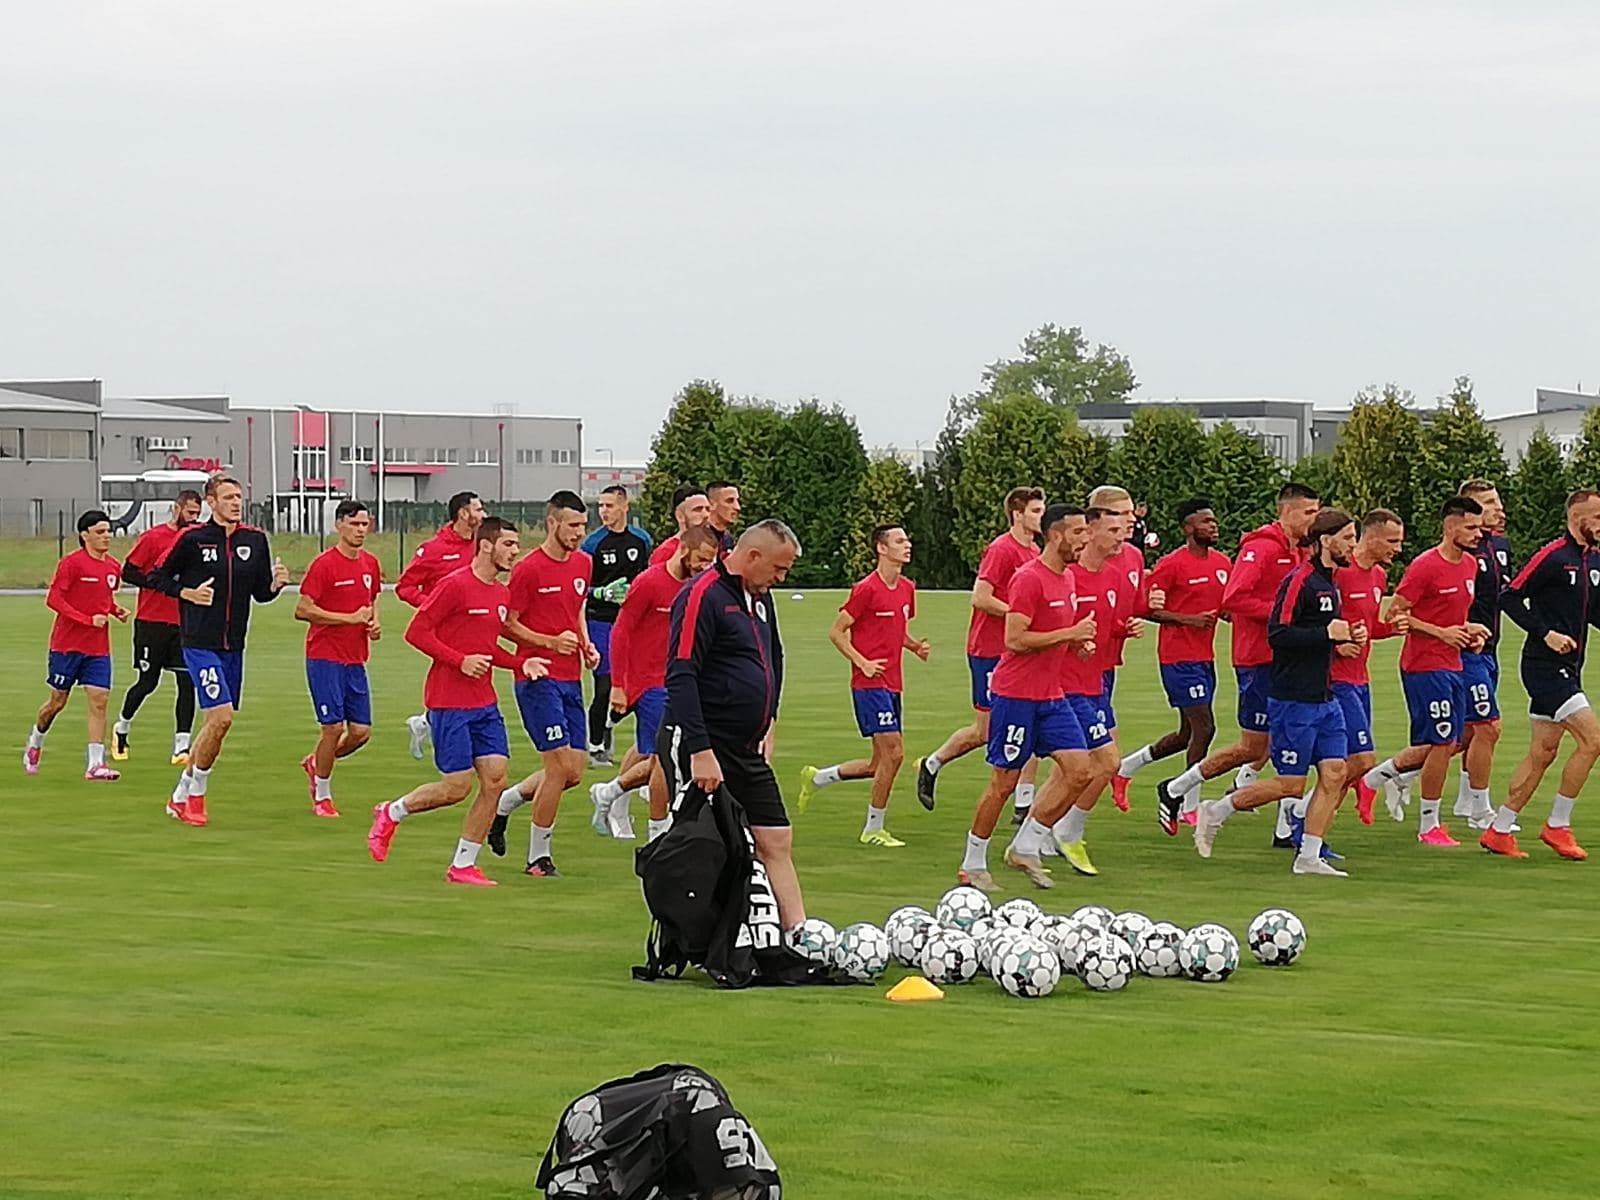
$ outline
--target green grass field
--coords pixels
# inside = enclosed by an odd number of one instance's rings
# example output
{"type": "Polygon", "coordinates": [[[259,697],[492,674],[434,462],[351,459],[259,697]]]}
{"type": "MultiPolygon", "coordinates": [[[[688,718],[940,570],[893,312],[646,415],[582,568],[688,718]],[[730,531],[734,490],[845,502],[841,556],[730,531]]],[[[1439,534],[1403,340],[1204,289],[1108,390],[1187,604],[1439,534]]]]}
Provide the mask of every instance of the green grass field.
{"type": "MultiPolygon", "coordinates": [[[[1147,771],[1129,816],[1104,803],[1089,826],[1100,878],[1063,876],[1045,907],[1064,912],[1090,900],[1188,924],[1219,919],[1241,936],[1251,915],[1271,903],[1292,906],[1310,929],[1308,954],[1287,973],[1247,964],[1224,986],[1138,979],[1122,994],[1093,995],[1073,981],[1042,1002],[1018,1002],[982,980],[924,1007],[887,1004],[878,988],[722,993],[698,982],[632,983],[646,925],[628,847],[591,834],[586,791],[572,793],[554,844],[565,879],[536,882],[518,874],[527,826],[515,824],[511,859],[486,863],[503,887],[475,892],[442,884],[460,813],[427,814],[402,827],[386,866],[366,858],[367,810],[431,774],[407,755],[401,719],[417,708],[423,661],[399,638],[402,606],[386,598],[390,624],[373,666],[378,737],[335,776],[342,822],[312,820],[298,763],[314,738],[289,600],[257,614],[242,713],[211,784],[211,827],[193,831],[163,817],[172,691],[164,686],[135,723],[135,756],[116,786],[81,783],[82,704],[76,699],[51,733],[41,776],[26,779],[14,756],[42,694],[47,614],[39,597],[0,598],[0,651],[13,665],[2,711],[13,755],[0,840],[0,1195],[7,1197],[507,1197],[531,1195],[533,1168],[564,1102],[602,1080],[668,1059],[690,1060],[717,1074],[770,1145],[793,1197],[1579,1197],[1595,1186],[1600,974],[1597,867],[1560,862],[1538,845],[1524,864],[1417,847],[1412,828],[1342,819],[1331,840],[1350,856],[1350,880],[1292,879],[1265,817],[1230,822],[1209,864],[1155,828],[1147,771]]],[[[811,911],[840,925],[935,899],[950,886],[983,767],[976,754],[942,776],[938,812],[924,814],[903,777],[888,823],[910,846],[874,852],[856,844],[865,786],[827,789],[798,828],[798,857],[811,911]]],[[[838,596],[820,592],[782,608],[791,667],[778,738],[779,771],[791,795],[798,769],[858,752],[844,665],[823,637],[838,596]]],[[[908,747],[920,754],[966,717],[963,597],[926,596],[920,630],[936,642],[931,664],[908,663],[908,747]]],[[[1117,692],[1125,747],[1169,726],[1148,644],[1138,645],[1117,692]]],[[[1379,742],[1393,750],[1406,727],[1388,643],[1378,651],[1379,742]]],[[[1527,739],[1520,692],[1510,683],[1497,796],[1527,739]]],[[[536,756],[515,724],[513,768],[531,768],[536,756]]],[[[129,681],[127,630],[117,630],[118,689],[129,681]]],[[[1548,809],[1549,783],[1530,809],[1530,836],[1548,809]]]]}

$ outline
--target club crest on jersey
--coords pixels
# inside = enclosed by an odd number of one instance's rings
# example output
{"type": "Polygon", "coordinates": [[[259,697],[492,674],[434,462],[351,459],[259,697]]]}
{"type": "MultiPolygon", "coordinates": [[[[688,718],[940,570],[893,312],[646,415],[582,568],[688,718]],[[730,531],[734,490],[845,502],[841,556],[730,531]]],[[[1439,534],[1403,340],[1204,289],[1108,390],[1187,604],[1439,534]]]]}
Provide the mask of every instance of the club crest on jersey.
{"type": "Polygon", "coordinates": [[[108,587],[113,591],[117,590],[120,581],[118,576],[114,574],[107,574],[106,579],[108,587]]]}
{"type": "Polygon", "coordinates": [[[1591,568],[1589,572],[1590,582],[1591,586],[1600,586],[1600,569],[1591,568]]]}
{"type": "Polygon", "coordinates": [[[1008,742],[1004,745],[1002,753],[1007,762],[1015,761],[1019,756],[1022,749],[1018,746],[1008,742]]]}
{"type": "Polygon", "coordinates": [[[1130,570],[1127,574],[1131,585],[1137,588],[1141,582],[1141,572],[1136,570],[1130,570]]]}
{"type": "Polygon", "coordinates": [[[366,588],[370,589],[372,584],[372,577],[370,573],[363,573],[362,577],[363,583],[366,588]]]}
{"type": "Polygon", "coordinates": [[[497,612],[499,619],[503,624],[506,620],[508,611],[506,605],[499,605],[497,608],[497,612]]]}
{"type": "Polygon", "coordinates": [[[628,548],[627,552],[628,561],[637,561],[639,554],[638,547],[628,548]]]}
{"type": "Polygon", "coordinates": [[[1502,550],[1496,550],[1496,558],[1502,567],[1506,567],[1508,564],[1508,557],[1506,552],[1502,550]]]}
{"type": "Polygon", "coordinates": [[[580,596],[584,594],[587,588],[587,581],[581,577],[575,577],[572,582],[574,589],[580,596]]]}
{"type": "Polygon", "coordinates": [[[236,548],[236,554],[241,561],[245,561],[249,560],[251,548],[245,545],[242,545],[236,548]]]}
{"type": "Polygon", "coordinates": [[[1215,577],[1219,583],[1226,584],[1228,579],[1228,570],[1219,568],[1215,573],[1215,577]]]}
{"type": "Polygon", "coordinates": [[[755,604],[754,609],[757,616],[764,624],[768,621],[768,616],[766,606],[764,601],[757,600],[755,604]]]}

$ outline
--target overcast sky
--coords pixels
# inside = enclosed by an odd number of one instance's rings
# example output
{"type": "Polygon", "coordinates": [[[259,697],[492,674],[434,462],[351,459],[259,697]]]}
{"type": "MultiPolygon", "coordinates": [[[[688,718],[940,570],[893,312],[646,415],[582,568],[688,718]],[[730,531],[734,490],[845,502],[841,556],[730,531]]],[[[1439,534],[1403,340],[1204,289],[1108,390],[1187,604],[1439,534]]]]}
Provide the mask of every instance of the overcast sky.
{"type": "Polygon", "coordinates": [[[586,418],[586,444],[639,459],[673,391],[696,375],[780,401],[816,396],[852,410],[870,444],[933,438],[947,400],[1039,323],[1075,324],[1130,355],[1144,396],[1289,396],[1337,404],[1364,383],[1392,379],[1430,398],[1465,371],[1492,412],[1530,406],[1534,386],[1600,386],[1600,13],[1593,4],[922,3],[297,0],[53,3],[10,6],[0,87],[0,377],[99,376],[110,394],[230,393],[238,402],[485,410],[494,402],[586,418]]]}

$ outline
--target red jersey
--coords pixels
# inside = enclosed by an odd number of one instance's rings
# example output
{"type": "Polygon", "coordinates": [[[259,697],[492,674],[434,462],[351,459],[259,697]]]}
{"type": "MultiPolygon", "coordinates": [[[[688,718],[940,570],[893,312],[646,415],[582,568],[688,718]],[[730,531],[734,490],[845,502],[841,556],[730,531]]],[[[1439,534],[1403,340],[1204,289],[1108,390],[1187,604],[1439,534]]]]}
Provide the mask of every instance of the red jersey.
{"type": "MultiPolygon", "coordinates": [[[[1019,570],[1009,579],[1011,611],[1029,618],[1029,632],[1047,633],[1075,624],[1078,618],[1071,570],[1058,573],[1036,559],[1019,570]]],[[[1061,643],[1046,650],[1020,654],[1005,649],[990,681],[990,693],[1013,699],[1040,701],[1059,699],[1063,694],[1064,659],[1075,656],[1072,643],[1061,643]]]]}
{"type": "Polygon", "coordinates": [[[676,552],[681,542],[680,535],[674,534],[660,543],[650,555],[649,562],[652,566],[664,563],[670,559],[676,552]]]}
{"type": "MultiPolygon", "coordinates": [[[[1010,583],[1017,570],[1038,557],[1040,551],[1032,542],[1020,543],[1008,532],[994,539],[986,549],[980,564],[977,580],[991,583],[995,599],[1008,603],[1010,583]]],[[[975,609],[972,613],[967,643],[967,655],[979,658],[998,658],[1005,653],[1005,619],[975,609]]]]}
{"type": "MultiPolygon", "coordinates": [[[[376,601],[382,590],[382,577],[378,559],[363,549],[352,560],[335,545],[312,560],[300,585],[300,593],[322,609],[338,613],[351,613],[376,601]]],[[[370,642],[365,625],[329,625],[309,624],[307,629],[305,658],[348,664],[364,664],[370,656],[370,642]]]]}
{"type": "Polygon", "coordinates": [[[46,604],[56,615],[49,639],[49,650],[101,656],[110,654],[109,630],[104,626],[96,627],[92,618],[98,614],[110,614],[116,606],[115,595],[121,583],[122,566],[113,556],[95,559],[86,549],[81,548],[60,559],[47,594],[46,604]]]}
{"type": "Polygon", "coordinates": [[[1281,524],[1272,522],[1245,536],[1224,591],[1222,609],[1232,617],[1232,656],[1235,667],[1249,667],[1270,664],[1273,656],[1267,637],[1267,624],[1280,584],[1305,557],[1298,547],[1292,546],[1281,524]]]}
{"type": "MultiPolygon", "coordinates": [[[[1148,578],[1144,568],[1143,552],[1130,543],[1124,543],[1109,562],[1119,570],[1119,609],[1127,617],[1148,615],[1148,578]]],[[[1125,621],[1116,629],[1108,667],[1122,666],[1124,645],[1131,635],[1125,621]]]]}
{"type": "Polygon", "coordinates": [[[670,617],[672,603],[685,583],[673,577],[664,563],[650,566],[632,581],[612,629],[610,647],[613,685],[622,688],[630,706],[648,690],[665,687],[665,674],[670,641],[670,617]]]}
{"type": "Polygon", "coordinates": [[[916,616],[916,590],[913,582],[902,575],[891,588],[875,569],[853,587],[841,610],[850,614],[854,622],[847,634],[856,651],[869,660],[885,660],[885,668],[877,678],[869,679],[852,663],[851,686],[853,690],[886,689],[897,694],[903,691],[902,657],[908,622],[916,616]]]}
{"type": "Polygon", "coordinates": [[[460,570],[442,579],[430,592],[406,630],[405,640],[433,660],[424,683],[424,704],[429,709],[471,710],[499,704],[491,670],[475,680],[460,672],[461,663],[468,654],[488,654],[496,666],[516,671],[520,661],[500,645],[508,610],[509,590],[497,579],[485,582],[470,570],[460,570]]]}
{"type": "MultiPolygon", "coordinates": [[[[1186,546],[1159,559],[1147,578],[1148,589],[1161,589],[1165,595],[1165,610],[1175,614],[1192,615],[1220,612],[1223,594],[1231,569],[1230,559],[1212,547],[1200,555],[1196,555],[1186,546]]],[[[1191,662],[1214,662],[1215,627],[1207,628],[1160,624],[1158,636],[1158,662],[1163,665],[1191,662]]]]}
{"type": "MultiPolygon", "coordinates": [[[[1435,546],[1416,557],[1406,570],[1395,593],[1410,602],[1411,615],[1423,621],[1441,627],[1458,626],[1467,622],[1473,599],[1477,569],[1476,555],[1464,553],[1460,562],[1450,564],[1435,546]]],[[[1420,633],[1410,633],[1405,638],[1400,657],[1400,670],[1404,673],[1439,671],[1459,672],[1462,668],[1460,651],[1433,637],[1420,633]]]]}
{"type": "Polygon", "coordinates": [[[1098,571],[1090,571],[1080,563],[1072,563],[1067,570],[1072,577],[1077,606],[1077,619],[1093,617],[1096,623],[1095,652],[1086,659],[1075,652],[1064,659],[1063,689],[1066,695],[1100,696],[1104,689],[1104,672],[1113,667],[1122,639],[1117,634],[1126,627],[1130,589],[1126,575],[1115,556],[1098,571]]]}
{"type": "Polygon", "coordinates": [[[445,525],[430,539],[420,545],[397,582],[396,593],[401,600],[414,607],[420,607],[428,593],[445,577],[470,564],[475,552],[475,540],[470,537],[463,538],[456,533],[452,525],[445,525]]]}
{"type": "MultiPolygon", "coordinates": [[[[137,571],[139,576],[147,576],[163,563],[173,545],[187,526],[176,527],[164,522],[142,533],[135,541],[126,558],[126,566],[137,571]]],[[[140,586],[135,616],[139,621],[175,625],[179,623],[179,600],[152,588],[140,586]]]]}
{"type": "Polygon", "coordinates": [[[1341,615],[1353,627],[1359,623],[1365,623],[1369,640],[1358,647],[1359,653],[1353,657],[1344,657],[1336,652],[1331,659],[1330,682],[1362,686],[1370,683],[1368,664],[1372,642],[1394,636],[1393,628],[1381,620],[1380,613],[1387,582],[1387,572],[1383,566],[1361,567],[1353,561],[1350,566],[1336,569],[1332,577],[1340,595],[1341,615]]]}
{"type": "MultiPolygon", "coordinates": [[[[521,624],[534,633],[550,637],[570,630],[586,641],[582,616],[592,564],[590,555],[582,551],[574,551],[564,560],[557,562],[540,545],[516,563],[510,578],[511,609],[521,624]]],[[[582,658],[580,653],[562,654],[548,648],[524,646],[525,653],[550,661],[548,678],[560,681],[577,681],[581,679],[582,658]]]]}

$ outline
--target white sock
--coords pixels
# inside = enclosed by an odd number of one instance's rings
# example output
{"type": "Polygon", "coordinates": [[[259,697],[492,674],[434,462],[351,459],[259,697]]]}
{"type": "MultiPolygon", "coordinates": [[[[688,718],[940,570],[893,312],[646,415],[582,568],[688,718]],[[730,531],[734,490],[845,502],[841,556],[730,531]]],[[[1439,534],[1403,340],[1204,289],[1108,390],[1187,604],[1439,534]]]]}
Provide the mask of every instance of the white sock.
{"type": "Polygon", "coordinates": [[[1411,784],[1417,780],[1421,772],[1421,766],[1417,768],[1399,772],[1396,777],[1397,784],[1404,790],[1410,788],[1411,784]]]}
{"type": "Polygon", "coordinates": [[[204,797],[207,789],[210,769],[205,769],[195,766],[190,768],[188,772],[189,778],[188,794],[192,797],[204,797]]]}
{"type": "Polygon", "coordinates": [[[1469,813],[1476,817],[1492,811],[1489,788],[1475,788],[1468,786],[1466,793],[1466,799],[1469,813]]]}
{"type": "Polygon", "coordinates": [[[1223,797],[1204,806],[1205,811],[1209,819],[1220,825],[1229,820],[1236,811],[1230,797],[1223,797]]]}
{"type": "Polygon", "coordinates": [[[1234,778],[1234,786],[1235,790],[1241,789],[1250,785],[1258,779],[1260,772],[1254,765],[1248,763],[1238,769],[1234,778]]]}
{"type": "Polygon", "coordinates": [[[530,798],[522,796],[518,789],[518,785],[511,785],[501,793],[496,807],[497,815],[508,816],[521,806],[530,802],[530,798]]]}
{"type": "Polygon", "coordinates": [[[87,765],[89,769],[104,765],[105,747],[104,743],[92,743],[87,744],[87,765]]]}
{"type": "Polygon", "coordinates": [[[42,748],[45,737],[45,731],[39,730],[36,725],[30,728],[30,731],[27,744],[29,748],[37,749],[42,748]]]}
{"type": "Polygon", "coordinates": [[[1551,811],[1547,824],[1552,827],[1559,828],[1570,827],[1573,807],[1576,799],[1563,796],[1558,794],[1553,799],[1551,811]]]}
{"type": "Polygon", "coordinates": [[[647,842],[652,842],[668,830],[672,824],[670,816],[661,820],[649,819],[647,830],[647,842]]]}
{"type": "Polygon", "coordinates": [[[1293,808],[1293,799],[1285,799],[1278,802],[1275,824],[1275,837],[1284,838],[1290,837],[1292,832],[1289,821],[1289,816],[1293,808]]]}
{"type": "Polygon", "coordinates": [[[936,776],[942,764],[936,752],[925,756],[922,765],[927,770],[930,775],[936,776]]]}
{"type": "Polygon", "coordinates": [[[1201,771],[1201,764],[1197,763],[1188,768],[1169,784],[1169,790],[1181,793],[1187,793],[1198,790],[1204,781],[1201,771]]]}
{"type": "Polygon", "coordinates": [[[554,827],[542,828],[535,824],[530,826],[530,847],[527,861],[531,864],[540,858],[551,857],[551,845],[554,827]]]}
{"type": "Polygon", "coordinates": [[[989,838],[980,838],[970,832],[967,837],[965,856],[963,860],[962,871],[987,871],[987,850],[989,842],[989,838]]]}
{"type": "Polygon", "coordinates": [[[184,753],[188,752],[191,746],[191,733],[184,732],[175,734],[174,739],[174,754],[184,753]]]}
{"type": "Polygon", "coordinates": [[[628,818],[630,805],[632,797],[630,793],[624,790],[619,793],[610,803],[607,808],[608,816],[620,821],[628,818]]]}
{"type": "Polygon", "coordinates": [[[813,778],[813,787],[821,788],[843,782],[838,764],[818,769],[813,778]]]}
{"type": "Polygon", "coordinates": [[[125,736],[131,731],[131,721],[125,718],[120,718],[115,722],[114,731],[117,733],[125,736]]]}
{"type": "Polygon", "coordinates": [[[1441,801],[1437,799],[1431,800],[1424,798],[1421,802],[1419,808],[1419,834],[1425,834],[1440,826],[1440,811],[1441,801]]]}
{"type": "Polygon", "coordinates": [[[314,776],[315,800],[324,801],[332,799],[331,784],[331,778],[314,776]]]}
{"type": "Polygon", "coordinates": [[[883,829],[886,810],[874,807],[869,805],[863,832],[875,832],[883,829]]]}
{"type": "Polygon", "coordinates": [[[1497,809],[1492,824],[1493,831],[1505,834],[1510,834],[1519,814],[1508,806],[1502,805],[1497,809]]]}
{"type": "Polygon", "coordinates": [[[1013,800],[1015,809],[1024,811],[1031,809],[1036,794],[1036,785],[1032,783],[1018,783],[1014,792],[1013,800]]]}
{"type": "Polygon", "coordinates": [[[1307,833],[1303,837],[1298,857],[1308,861],[1316,861],[1320,859],[1323,846],[1323,837],[1307,833]]]}
{"type": "Polygon", "coordinates": [[[1383,761],[1364,774],[1363,781],[1367,786],[1375,790],[1383,787],[1385,783],[1399,780],[1402,773],[1395,765],[1394,758],[1383,761]]]}
{"type": "Polygon", "coordinates": [[[1289,800],[1290,809],[1294,817],[1300,820],[1304,820],[1308,812],[1310,802],[1315,792],[1315,785],[1308,785],[1307,789],[1301,796],[1293,797],[1289,800]]]}
{"type": "Polygon", "coordinates": [[[457,868],[465,868],[475,866],[482,844],[471,842],[463,838],[458,840],[458,844],[452,865],[457,868]]]}
{"type": "Polygon", "coordinates": [[[1462,814],[1471,808],[1471,794],[1473,790],[1467,773],[1463,768],[1458,777],[1458,791],[1455,809],[1456,814],[1462,814]]]}
{"type": "Polygon", "coordinates": [[[409,815],[403,798],[392,801],[388,807],[389,818],[397,823],[404,821],[409,815]]]}
{"type": "Polygon", "coordinates": [[[1183,798],[1180,809],[1181,813],[1196,812],[1201,802],[1201,787],[1197,785],[1182,794],[1183,798]]]}
{"type": "Polygon", "coordinates": [[[620,783],[619,778],[599,783],[595,793],[599,802],[610,804],[625,793],[620,783]]]}
{"type": "Polygon", "coordinates": [[[1074,806],[1055,823],[1052,829],[1059,840],[1068,844],[1082,841],[1085,835],[1088,810],[1074,806]]]}
{"type": "Polygon", "coordinates": [[[1013,842],[1014,851],[1019,855],[1034,858],[1039,857],[1043,845],[1051,835],[1050,829],[1030,816],[1024,823],[1013,842]]]}
{"type": "Polygon", "coordinates": [[[1145,745],[1122,759],[1117,772],[1124,777],[1132,777],[1138,771],[1154,761],[1150,745],[1145,745]]]}

